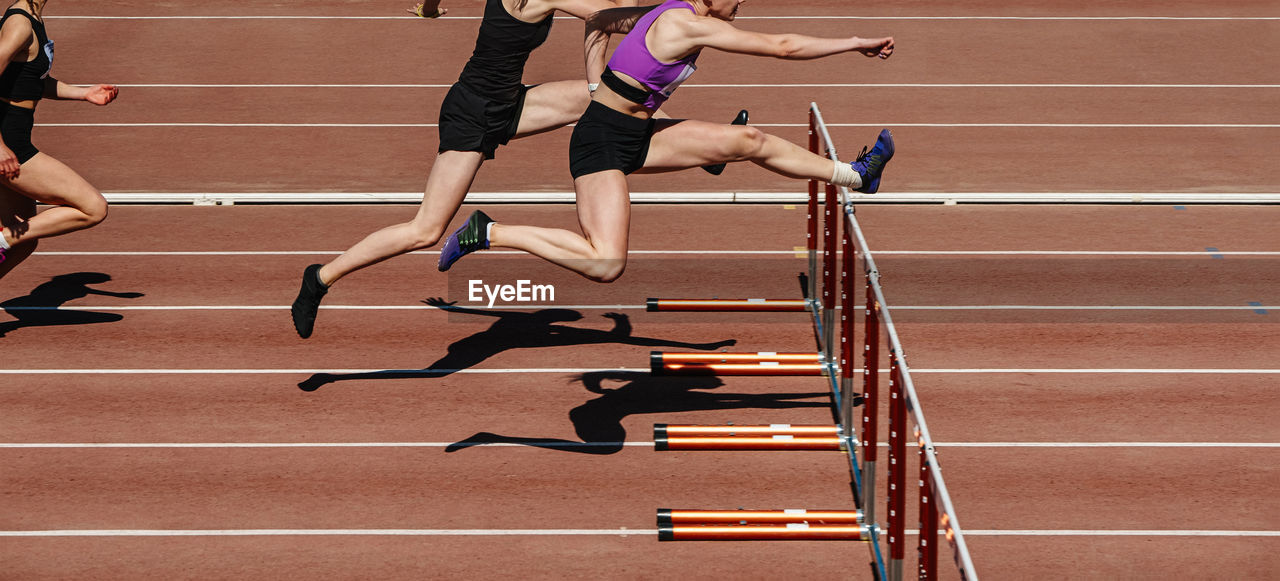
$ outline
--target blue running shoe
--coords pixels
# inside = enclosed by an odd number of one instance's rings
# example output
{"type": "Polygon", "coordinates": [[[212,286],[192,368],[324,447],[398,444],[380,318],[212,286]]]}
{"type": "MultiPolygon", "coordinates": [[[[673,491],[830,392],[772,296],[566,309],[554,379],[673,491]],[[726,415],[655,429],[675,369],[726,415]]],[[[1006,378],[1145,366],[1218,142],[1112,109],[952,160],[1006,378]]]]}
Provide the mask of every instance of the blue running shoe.
{"type": "Polygon", "coordinates": [[[464,225],[455,230],[447,240],[441,250],[438,263],[438,270],[442,272],[446,271],[458,260],[467,254],[483,249],[489,249],[489,241],[487,237],[488,225],[494,221],[481,211],[475,210],[464,225]]]}
{"type": "Polygon", "coordinates": [[[883,129],[879,135],[876,144],[869,152],[865,146],[857,159],[849,164],[860,175],[863,185],[856,191],[873,194],[878,191],[881,176],[885,166],[893,156],[895,149],[892,135],[888,129],[883,129]]]}

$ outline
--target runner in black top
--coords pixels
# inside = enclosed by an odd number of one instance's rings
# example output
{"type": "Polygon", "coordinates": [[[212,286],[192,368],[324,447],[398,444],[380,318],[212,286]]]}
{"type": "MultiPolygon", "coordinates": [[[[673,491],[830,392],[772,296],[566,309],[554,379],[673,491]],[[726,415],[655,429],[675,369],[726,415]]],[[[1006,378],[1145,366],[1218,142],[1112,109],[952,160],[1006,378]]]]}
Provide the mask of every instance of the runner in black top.
{"type": "MultiPolygon", "coordinates": [[[[487,0],[474,54],[441,105],[439,120],[440,149],[428,179],[424,198],[414,220],[375,231],[327,265],[313,264],[304,270],[301,289],[291,309],[296,330],[303,339],[311,335],[319,303],[331,285],[351,272],[395,256],[435,245],[454,216],[484,160],[493,158],[497,148],[510,140],[562,127],[576,121],[591,99],[586,80],[552,82],[529,87],[520,84],[527,55],[545,40],[557,10],[588,21],[585,42],[587,77],[597,83],[604,67],[609,32],[622,32],[644,9],[634,8],[629,18],[587,20],[599,10],[620,6],[635,6],[639,0],[487,0]]],[[[430,0],[410,12],[431,17],[442,15],[438,0],[430,0]]]]}
{"type": "Polygon", "coordinates": [[[107,204],[101,193],[73,170],[32,146],[31,137],[36,105],[43,98],[86,101],[104,106],[116,98],[117,90],[113,85],[71,86],[50,76],[55,45],[48,39],[41,14],[47,0],[20,0],[10,5],[0,21],[0,63],[5,66],[0,78],[0,172],[0,209],[0,278],[34,251],[38,239],[62,234],[90,227],[102,221],[107,214],[107,204]],[[36,202],[55,206],[36,215],[36,202]]]}

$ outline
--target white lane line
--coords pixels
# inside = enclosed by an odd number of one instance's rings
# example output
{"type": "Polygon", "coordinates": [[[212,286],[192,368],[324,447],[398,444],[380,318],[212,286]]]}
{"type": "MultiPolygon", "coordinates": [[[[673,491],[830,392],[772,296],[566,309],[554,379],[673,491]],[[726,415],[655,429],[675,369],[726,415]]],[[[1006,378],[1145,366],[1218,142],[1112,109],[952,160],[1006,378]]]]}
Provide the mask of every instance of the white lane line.
{"type": "MultiPolygon", "coordinates": [[[[342,443],[286,443],[242,442],[240,443],[0,443],[0,449],[52,448],[56,449],[101,448],[285,448],[445,448],[456,444],[456,442],[364,442],[342,443]]],[[[488,447],[516,447],[520,448],[537,447],[572,448],[607,447],[653,447],[653,442],[555,442],[532,445],[513,443],[485,443],[476,445],[488,447]]]]}
{"type": "MultiPolygon", "coordinates": [[[[32,255],[45,256],[227,256],[312,255],[339,255],[343,251],[46,251],[37,251],[32,255]]],[[[762,250],[758,251],[742,250],[629,250],[630,255],[776,255],[793,256],[799,251],[794,250],[762,250]]],[[[484,255],[521,255],[528,254],[521,251],[486,250],[484,255]]],[[[438,250],[411,251],[406,254],[439,255],[438,250]]],[[[1225,255],[1230,252],[1213,252],[1212,254],[1225,255]]],[[[1210,252],[1200,252],[1207,256],[1210,252]]]]}
{"type": "MultiPolygon", "coordinates": [[[[0,537],[200,537],[223,536],[624,536],[657,535],[657,529],[613,529],[202,529],[78,529],[50,530],[18,530],[0,531],[0,537]]],[[[1280,531],[1250,530],[1168,530],[1112,530],[1098,529],[1076,530],[1030,530],[967,529],[962,532],[967,536],[1137,536],[1160,537],[1280,537],[1280,531]]],[[[907,529],[906,534],[919,535],[918,529],[907,529]]]]}
{"type": "MultiPolygon", "coordinates": [[[[989,448],[1280,448],[1280,443],[1246,442],[1223,443],[1219,442],[935,442],[934,446],[989,448]]],[[[888,447],[888,442],[879,444],[884,447],[888,447]]]]}
{"type": "MultiPolygon", "coordinates": [[[[96,374],[177,374],[200,375],[235,374],[353,374],[402,375],[463,374],[514,374],[543,373],[550,374],[615,372],[650,373],[650,368],[605,367],[601,368],[538,368],[434,369],[304,369],[194,368],[92,368],[70,369],[0,369],[0,375],[73,375],[96,374]]],[[[1186,368],[1108,368],[1104,369],[1072,368],[912,368],[909,372],[919,374],[1280,374],[1280,369],[1186,368]]],[[[881,368],[880,373],[888,374],[891,370],[881,368]]]]}
{"type": "Polygon", "coordinates": [[[614,372],[649,373],[650,368],[607,367],[609,368],[532,368],[498,369],[348,369],[180,369],[105,368],[99,369],[0,369],[0,375],[17,375],[34,374],[38,375],[129,374],[189,374],[193,375],[218,374],[359,374],[396,375],[470,374],[526,374],[535,373],[558,374],[614,372]]]}
{"type": "MultiPolygon", "coordinates": [[[[1147,536],[1170,537],[1280,537],[1280,531],[1244,530],[1196,530],[1192,529],[1182,530],[1111,530],[1101,529],[1079,530],[1017,530],[966,529],[962,532],[966,536],[1147,536]]],[[[918,535],[918,530],[909,532],[918,535]]]]}
{"type": "MultiPolygon", "coordinates": [[[[910,373],[929,374],[1113,374],[1280,374],[1280,369],[1230,369],[1184,368],[1180,369],[1170,368],[1166,369],[1158,368],[1120,368],[1098,369],[1081,368],[1077,369],[1067,368],[944,368],[930,369],[912,368],[910,373]]],[[[883,369],[879,371],[886,374],[891,371],[883,369]]]]}
{"type": "Polygon", "coordinates": [[[199,530],[129,529],[107,530],[39,530],[0,531],[0,537],[192,537],[219,536],[618,536],[657,535],[657,530],[620,528],[616,529],[217,529],[199,530]]]}
{"type": "MultiPolygon", "coordinates": [[[[62,306],[18,306],[0,307],[4,311],[78,311],[91,310],[114,311],[212,311],[261,310],[287,310],[292,308],[288,305],[164,305],[142,306],[98,306],[64,305],[62,306]]],[[[537,305],[515,304],[498,304],[491,307],[483,304],[459,304],[454,307],[476,310],[499,310],[572,309],[632,310],[648,308],[642,304],[620,305],[587,305],[555,304],[537,305]]],[[[441,310],[450,310],[428,305],[322,305],[320,309],[331,310],[441,310]]],[[[1253,310],[1267,307],[1248,307],[1253,310]]]]}
{"type": "MultiPolygon", "coordinates": [[[[876,250],[875,255],[929,256],[933,255],[944,256],[1196,256],[1200,257],[1223,256],[1280,256],[1280,251],[1101,251],[1037,250],[876,250]]],[[[35,256],[271,256],[340,255],[342,250],[307,250],[303,251],[35,251],[35,256]]],[[[792,256],[805,250],[787,250],[629,250],[630,255],[779,255],[792,256]]],[[[526,253],[519,251],[486,250],[485,255],[521,255],[526,253]]],[[[407,253],[425,255],[438,255],[439,250],[424,250],[407,253]]]]}
{"type": "Polygon", "coordinates": [[[185,123],[175,122],[173,123],[46,123],[36,124],[37,127],[50,128],[86,128],[159,127],[203,127],[226,128],[423,128],[438,127],[433,123],[205,123],[197,122],[185,123]]]}
{"type": "MultiPolygon", "coordinates": [[[[853,20],[904,21],[1145,21],[1269,21],[1280,20],[1280,17],[1262,16],[1171,16],[1149,15],[1119,16],[951,16],[870,16],[848,15],[807,15],[747,16],[736,16],[737,20],[853,20]]],[[[419,17],[394,15],[377,16],[317,15],[163,15],[157,16],[101,15],[65,15],[45,17],[54,20],[364,20],[422,21],[419,17]]],[[[460,21],[480,20],[481,16],[449,16],[434,20],[432,24],[460,21]]],[[[576,17],[556,16],[556,20],[574,21],[576,17]]]]}
{"type": "MultiPolygon", "coordinates": [[[[1221,124],[1199,123],[1166,124],[1150,123],[900,123],[887,122],[883,123],[827,123],[827,127],[839,128],[892,127],[957,128],[1151,128],[1228,129],[1265,129],[1280,128],[1280,124],[1221,124]]],[[[425,128],[438,127],[433,123],[221,123],[181,122],[141,122],[137,123],[37,123],[35,127],[50,128],[142,128],[165,127],[201,128],[425,128]]],[[[786,128],[803,128],[809,125],[801,123],[755,123],[755,127],[786,128]]]]}
{"type": "Polygon", "coordinates": [[[1257,310],[1275,309],[1279,307],[1260,305],[1208,305],[1202,306],[1130,305],[989,305],[920,306],[899,306],[892,306],[893,310],[965,311],[1012,310],[1045,311],[1072,311],[1076,310],[1093,311],[1204,311],[1257,310]]]}
{"type": "MultiPolygon", "coordinates": [[[[1026,88],[1152,89],[1270,89],[1280,88],[1280,84],[1250,83],[707,83],[681,85],[686,89],[709,88],[719,89],[768,88],[797,88],[801,89],[830,88],[1026,88]]],[[[453,85],[447,83],[237,83],[117,83],[118,88],[183,88],[338,89],[447,89],[453,85]]]]}
{"type": "MultiPolygon", "coordinates": [[[[892,310],[899,311],[1144,311],[1172,311],[1179,312],[1280,310],[1280,305],[1213,305],[1197,306],[1131,305],[1111,306],[1089,305],[1057,305],[1053,306],[1019,305],[914,306],[908,305],[894,305],[892,310]]],[[[26,311],[203,311],[275,310],[290,310],[290,305],[76,305],[50,306],[7,306],[0,309],[7,312],[26,311]]],[[[645,309],[647,305],[639,304],[498,304],[491,306],[480,304],[458,304],[453,307],[480,310],[531,310],[540,309],[625,310],[645,309]]],[[[333,310],[401,311],[406,310],[450,310],[428,305],[322,305],[320,309],[333,310]]]]}
{"type": "MultiPolygon", "coordinates": [[[[1179,204],[1280,204],[1280,193],[1178,192],[1130,192],[1104,193],[1039,191],[1035,192],[883,192],[877,194],[855,194],[854,202],[899,203],[948,203],[990,202],[1046,205],[1051,204],[1179,204]]],[[[386,203],[421,204],[422,192],[192,192],[122,192],[104,192],[109,203],[120,203],[233,205],[237,203],[306,203],[386,203]]],[[[737,203],[801,205],[808,202],[807,194],[772,191],[754,192],[749,191],[727,192],[704,191],[700,192],[631,192],[631,202],[637,204],[661,203],[672,204],[724,204],[737,203]]],[[[524,192],[470,192],[465,200],[469,203],[505,204],[510,203],[574,203],[576,198],[573,191],[524,192]]]]}
{"type": "Polygon", "coordinates": [[[1209,251],[1205,250],[1191,251],[1120,251],[1014,250],[893,250],[875,250],[874,255],[912,255],[927,256],[931,255],[954,256],[984,256],[988,255],[997,256],[1199,256],[1204,257],[1217,255],[1252,256],[1280,256],[1280,251],[1209,251]]]}
{"type": "MultiPolygon", "coordinates": [[[[119,443],[49,443],[45,442],[17,443],[0,443],[0,449],[188,449],[283,448],[444,448],[455,445],[457,442],[195,442],[119,443]]],[[[964,448],[1206,448],[1240,448],[1257,449],[1280,448],[1280,443],[1159,442],[934,442],[935,447],[964,448]]],[[[576,448],[599,447],[652,447],[655,443],[646,441],[610,442],[565,442],[528,444],[501,442],[477,444],[477,446],[526,448],[531,447],[576,448]]],[[[879,442],[878,447],[888,448],[888,442],[879,442]]]]}

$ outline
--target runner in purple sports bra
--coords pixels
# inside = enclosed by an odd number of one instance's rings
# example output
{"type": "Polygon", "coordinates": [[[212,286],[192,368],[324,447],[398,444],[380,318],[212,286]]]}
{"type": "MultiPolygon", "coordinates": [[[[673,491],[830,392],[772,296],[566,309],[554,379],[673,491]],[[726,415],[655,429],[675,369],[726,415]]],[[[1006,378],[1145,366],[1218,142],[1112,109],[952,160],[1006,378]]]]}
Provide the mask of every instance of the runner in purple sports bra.
{"type": "Polygon", "coordinates": [[[602,77],[602,82],[612,89],[635,95],[639,100],[639,93],[632,93],[636,88],[621,81],[616,73],[622,73],[641,85],[647,93],[641,103],[646,109],[657,110],[678,87],[696,71],[695,63],[701,50],[693,52],[670,63],[663,62],[656,59],[645,44],[645,37],[657,18],[673,8],[694,11],[693,5],[681,0],[668,0],[640,19],[631,31],[636,34],[628,34],[618,45],[602,77]]]}
{"type": "Polygon", "coordinates": [[[618,46],[587,109],[577,123],[570,142],[570,166],[575,185],[579,222],[583,233],[494,222],[479,210],[447,241],[438,266],[443,271],[467,253],[495,246],[520,249],[599,282],[616,281],[626,266],[630,220],[628,174],[666,172],[725,162],[749,161],[778,174],[799,179],[817,179],[870,194],[877,191],[884,166],[895,150],[889,130],[881,131],[875,146],[851,163],[839,163],[749,126],[715,124],[694,120],[654,119],[655,111],[694,70],[698,54],[706,48],[741,54],[796,60],[813,59],[851,52],[884,59],[891,55],[895,44],[890,37],[871,39],[854,37],[832,39],[793,34],[770,34],[739,30],[731,24],[744,0],[668,0],[640,18],[618,46]]]}

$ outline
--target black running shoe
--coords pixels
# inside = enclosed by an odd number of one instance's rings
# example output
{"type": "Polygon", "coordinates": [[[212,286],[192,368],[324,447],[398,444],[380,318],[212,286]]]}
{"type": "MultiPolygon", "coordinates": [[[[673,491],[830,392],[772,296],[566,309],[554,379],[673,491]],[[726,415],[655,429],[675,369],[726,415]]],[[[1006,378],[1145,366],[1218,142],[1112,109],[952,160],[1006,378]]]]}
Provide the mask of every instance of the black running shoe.
{"type": "MultiPolygon", "coordinates": [[[[703,166],[701,168],[713,175],[719,176],[726,167],[725,163],[703,166]]],[[[748,123],[749,115],[747,110],[740,110],[736,118],[730,123],[733,125],[747,125],[748,123]]]]}
{"type": "Polygon", "coordinates": [[[311,337],[320,302],[327,292],[329,288],[320,281],[319,276],[320,264],[314,264],[307,267],[304,271],[300,291],[292,305],[291,310],[294,325],[299,336],[305,339],[311,337]]]}
{"type": "Polygon", "coordinates": [[[458,260],[465,255],[478,250],[489,248],[489,241],[487,237],[488,225],[494,221],[481,211],[476,210],[471,215],[466,223],[453,232],[442,247],[438,262],[438,270],[442,272],[447,270],[458,260]]]}

